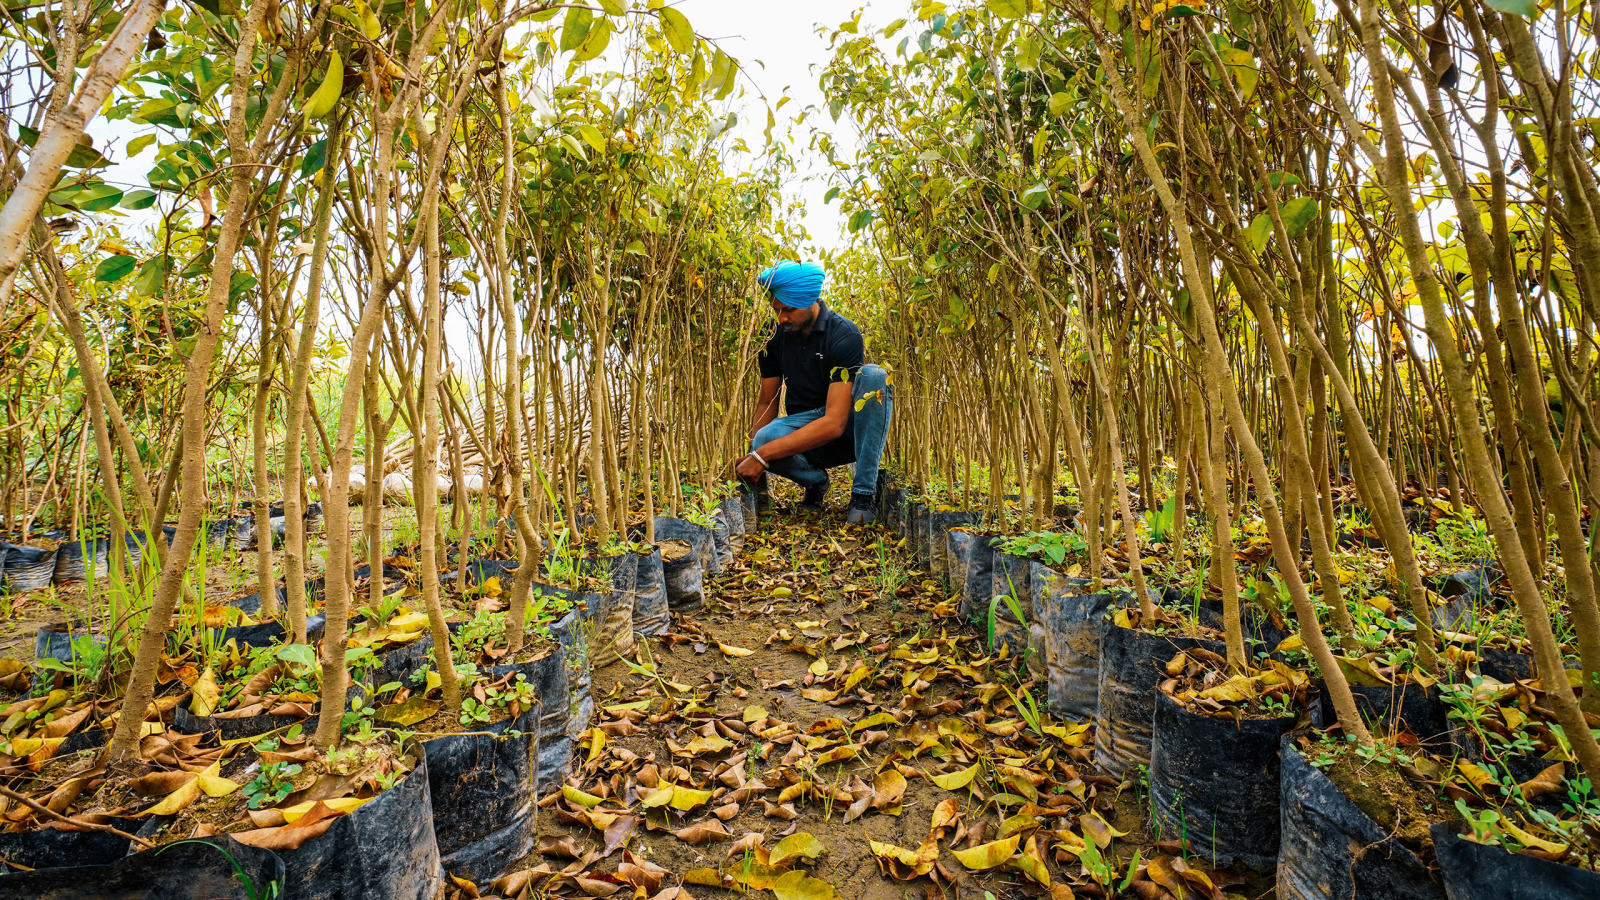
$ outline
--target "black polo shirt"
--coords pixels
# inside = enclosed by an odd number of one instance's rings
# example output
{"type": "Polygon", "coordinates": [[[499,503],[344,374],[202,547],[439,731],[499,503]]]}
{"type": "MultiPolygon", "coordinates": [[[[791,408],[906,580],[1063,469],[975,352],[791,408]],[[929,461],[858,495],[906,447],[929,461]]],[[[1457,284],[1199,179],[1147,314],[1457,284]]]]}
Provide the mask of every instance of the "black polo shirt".
{"type": "Polygon", "coordinates": [[[853,322],[823,305],[816,323],[809,335],[788,334],[779,323],[759,356],[761,378],[781,377],[787,387],[786,414],[795,414],[825,406],[829,384],[853,379],[864,362],[864,345],[860,330],[853,322]]]}

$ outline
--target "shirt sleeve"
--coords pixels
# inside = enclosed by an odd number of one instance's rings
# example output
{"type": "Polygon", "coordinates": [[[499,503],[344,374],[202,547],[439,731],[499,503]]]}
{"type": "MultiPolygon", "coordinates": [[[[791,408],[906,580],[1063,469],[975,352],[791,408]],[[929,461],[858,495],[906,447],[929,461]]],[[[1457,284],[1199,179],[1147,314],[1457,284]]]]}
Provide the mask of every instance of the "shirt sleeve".
{"type": "Polygon", "coordinates": [[[762,379],[782,376],[781,358],[777,345],[780,336],[775,332],[768,340],[763,348],[758,354],[758,362],[760,373],[762,379]]]}
{"type": "Polygon", "coordinates": [[[851,381],[864,363],[864,342],[859,331],[852,329],[841,329],[841,333],[829,342],[827,363],[829,383],[851,381]]]}

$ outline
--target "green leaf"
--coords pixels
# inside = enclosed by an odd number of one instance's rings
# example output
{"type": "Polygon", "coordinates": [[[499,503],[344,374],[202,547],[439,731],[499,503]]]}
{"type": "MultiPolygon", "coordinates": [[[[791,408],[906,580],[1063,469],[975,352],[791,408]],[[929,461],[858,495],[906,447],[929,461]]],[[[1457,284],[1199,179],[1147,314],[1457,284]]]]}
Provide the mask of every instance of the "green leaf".
{"type": "Polygon", "coordinates": [[[322,139],[312,144],[302,161],[300,172],[302,178],[306,178],[322,170],[326,163],[327,155],[327,139],[322,139]]]}
{"type": "Polygon", "coordinates": [[[678,53],[687,53],[692,49],[694,42],[694,32],[689,20],[682,12],[670,7],[661,9],[659,13],[665,37],[670,46],[678,53]]]}
{"type": "Polygon", "coordinates": [[[1254,252],[1259,254],[1264,250],[1271,235],[1272,225],[1270,216],[1264,212],[1254,217],[1246,232],[1246,236],[1254,252]]]}
{"type": "Polygon", "coordinates": [[[583,160],[587,161],[587,154],[581,142],[571,133],[561,135],[560,142],[561,145],[574,155],[583,160]]]}
{"type": "Polygon", "coordinates": [[[604,151],[606,143],[603,135],[594,125],[582,122],[579,126],[579,134],[585,142],[597,152],[604,151]]]}
{"type": "Polygon", "coordinates": [[[570,52],[578,49],[587,37],[594,20],[593,12],[585,7],[574,6],[568,10],[562,26],[559,47],[562,52],[570,52]]]}
{"type": "Polygon", "coordinates": [[[1279,210],[1290,237],[1297,238],[1303,236],[1310,224],[1316,218],[1318,211],[1318,204],[1314,198],[1302,197],[1286,202],[1279,210]]]}
{"type": "Polygon", "coordinates": [[[132,158],[136,156],[149,146],[154,143],[156,139],[156,135],[152,134],[145,134],[130,139],[126,146],[125,151],[128,157],[132,158]]]}
{"type": "Polygon", "coordinates": [[[122,210],[147,210],[155,205],[155,191],[147,191],[141,187],[138,191],[129,191],[122,195],[122,210]]]}
{"type": "Polygon", "coordinates": [[[95,148],[84,135],[68,155],[64,165],[75,168],[89,168],[107,164],[110,162],[95,148]]]}
{"type": "Polygon", "coordinates": [[[1029,10],[1027,0],[986,0],[985,5],[988,10],[997,16],[1008,19],[1016,19],[1025,16],[1029,10]]]}
{"type": "Polygon", "coordinates": [[[1537,0],[1485,0],[1489,6],[1501,12],[1509,13],[1531,18],[1537,16],[1537,0]]]}
{"type": "Polygon", "coordinates": [[[869,209],[867,210],[861,210],[852,215],[848,224],[849,230],[853,233],[858,232],[869,225],[875,217],[875,212],[869,209]]]}
{"type": "Polygon", "coordinates": [[[573,57],[573,62],[578,63],[586,62],[593,59],[602,53],[608,45],[613,32],[613,27],[609,19],[602,19],[595,21],[586,38],[573,57]]]}
{"type": "Polygon", "coordinates": [[[627,3],[623,0],[599,0],[599,4],[604,11],[608,14],[618,16],[625,15],[627,11],[627,3]]]}
{"type": "Polygon", "coordinates": [[[59,205],[75,208],[87,212],[99,212],[111,209],[123,198],[123,191],[102,181],[94,184],[65,188],[50,194],[50,201],[59,205]]]}
{"type": "Polygon", "coordinates": [[[133,286],[134,291],[143,296],[154,296],[160,292],[170,272],[171,258],[164,254],[153,257],[145,262],[140,268],[139,274],[133,286]]]}
{"type": "Polygon", "coordinates": [[[125,277],[133,271],[138,261],[132,256],[125,254],[116,254],[100,262],[95,271],[96,280],[102,282],[115,282],[125,277]]]}
{"type": "Polygon", "coordinates": [[[309,668],[315,666],[315,653],[309,644],[286,644],[278,648],[275,655],[278,660],[304,668],[309,668]]]}
{"type": "Polygon", "coordinates": [[[1041,182],[1023,191],[1020,198],[1021,205],[1030,210],[1037,211],[1048,198],[1049,190],[1045,183],[1041,182]]]}
{"type": "Polygon", "coordinates": [[[1058,92],[1051,95],[1048,100],[1048,108],[1051,115],[1056,116],[1061,116],[1069,109],[1072,101],[1072,96],[1064,92],[1058,92]]]}

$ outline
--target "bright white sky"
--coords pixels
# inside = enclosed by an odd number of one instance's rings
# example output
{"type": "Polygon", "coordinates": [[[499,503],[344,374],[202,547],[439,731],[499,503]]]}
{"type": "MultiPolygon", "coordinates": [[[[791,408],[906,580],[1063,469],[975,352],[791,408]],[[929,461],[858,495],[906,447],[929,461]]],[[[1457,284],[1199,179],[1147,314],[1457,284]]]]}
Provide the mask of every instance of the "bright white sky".
{"type": "MultiPolygon", "coordinates": [[[[746,77],[755,85],[744,84],[745,96],[732,95],[730,100],[741,119],[741,133],[751,147],[758,147],[765,124],[765,103],[776,104],[786,91],[794,99],[781,110],[775,135],[792,126],[795,139],[794,152],[800,176],[821,174],[806,146],[808,126],[793,126],[794,116],[811,105],[824,109],[820,117],[831,126],[816,79],[829,57],[826,38],[816,32],[819,24],[831,30],[863,5],[859,0],[809,0],[800,4],[767,0],[682,0],[674,5],[689,18],[697,32],[743,63],[746,77]]],[[[803,180],[797,177],[788,194],[805,202],[805,224],[817,247],[831,250],[843,244],[843,220],[836,205],[822,203],[828,186],[818,178],[803,180]]],[[[842,139],[848,125],[842,119],[835,132],[842,139]]]]}

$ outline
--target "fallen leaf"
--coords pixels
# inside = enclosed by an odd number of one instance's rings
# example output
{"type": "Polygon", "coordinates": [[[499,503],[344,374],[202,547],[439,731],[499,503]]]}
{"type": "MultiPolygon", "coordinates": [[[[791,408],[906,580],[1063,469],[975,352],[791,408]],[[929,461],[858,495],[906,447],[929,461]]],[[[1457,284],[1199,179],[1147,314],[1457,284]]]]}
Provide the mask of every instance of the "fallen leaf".
{"type": "Polygon", "coordinates": [[[706,822],[688,826],[670,832],[675,836],[687,843],[697,845],[709,842],[729,839],[731,836],[718,820],[713,819],[706,822]]]}
{"type": "Polygon", "coordinates": [[[803,859],[813,862],[827,851],[820,841],[808,832],[797,832],[782,839],[771,851],[769,865],[776,868],[793,859],[803,859]]]}
{"type": "Polygon", "coordinates": [[[984,870],[996,867],[1008,861],[1015,853],[1021,836],[1013,833],[1011,836],[962,850],[951,850],[952,855],[965,867],[972,870],[984,870]]]}
{"type": "Polygon", "coordinates": [[[232,838],[242,843],[262,849],[277,851],[296,850],[306,842],[326,832],[343,813],[337,811],[319,801],[311,810],[294,822],[280,827],[266,828],[230,833],[232,838]]]}
{"type": "Polygon", "coordinates": [[[943,789],[953,791],[967,787],[974,779],[979,769],[979,765],[975,764],[967,768],[951,773],[937,775],[930,775],[929,780],[937,786],[943,789]]]}
{"type": "Polygon", "coordinates": [[[192,687],[190,707],[190,712],[199,717],[208,717],[212,715],[216,708],[220,698],[220,690],[215,680],[212,669],[207,667],[201,674],[192,687]]]}
{"type": "Polygon", "coordinates": [[[720,651],[727,656],[740,658],[749,656],[754,654],[755,650],[730,645],[719,642],[717,644],[720,651]]]}
{"type": "Polygon", "coordinates": [[[780,875],[770,888],[779,900],[842,900],[833,886],[829,883],[813,877],[801,871],[796,870],[780,875]]]}

